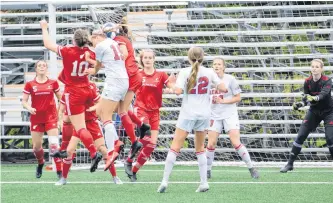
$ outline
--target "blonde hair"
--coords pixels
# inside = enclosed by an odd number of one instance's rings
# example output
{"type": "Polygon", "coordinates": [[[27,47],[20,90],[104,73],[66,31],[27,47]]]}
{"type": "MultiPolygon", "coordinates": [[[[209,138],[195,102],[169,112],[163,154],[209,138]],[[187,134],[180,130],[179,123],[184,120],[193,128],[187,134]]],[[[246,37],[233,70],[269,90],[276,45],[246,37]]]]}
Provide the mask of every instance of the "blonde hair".
{"type": "Polygon", "coordinates": [[[320,63],[321,68],[325,67],[324,66],[324,62],[320,59],[314,59],[311,61],[311,65],[313,62],[317,62],[320,63]]]}
{"type": "Polygon", "coordinates": [[[193,47],[189,49],[188,53],[188,57],[192,65],[192,68],[187,85],[187,92],[189,93],[196,83],[198,71],[201,64],[202,64],[204,57],[204,52],[202,48],[198,47],[193,47]]]}
{"type": "Polygon", "coordinates": [[[141,50],[139,54],[139,59],[140,57],[139,63],[142,69],[143,67],[144,69],[144,65],[142,60],[144,55],[146,52],[150,52],[153,53],[154,60],[155,58],[155,52],[151,49],[144,49],[142,50],[141,50]]]}

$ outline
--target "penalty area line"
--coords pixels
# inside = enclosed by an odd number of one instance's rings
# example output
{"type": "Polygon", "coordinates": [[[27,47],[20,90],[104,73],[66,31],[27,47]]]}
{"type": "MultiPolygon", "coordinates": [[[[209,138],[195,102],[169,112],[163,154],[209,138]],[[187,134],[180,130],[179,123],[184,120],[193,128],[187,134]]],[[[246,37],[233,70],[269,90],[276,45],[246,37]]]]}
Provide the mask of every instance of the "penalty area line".
{"type": "MultiPolygon", "coordinates": [[[[304,184],[313,185],[324,184],[329,185],[333,184],[333,182],[209,182],[209,184],[300,184],[298,185],[304,184]]],[[[2,181],[1,184],[55,184],[55,182],[51,181],[43,181],[39,182],[27,181],[2,181]]],[[[75,181],[71,182],[68,182],[68,184],[113,184],[112,182],[108,181],[75,181]]],[[[159,184],[162,182],[122,182],[125,184],[159,184]]],[[[176,182],[169,182],[169,184],[200,184],[200,182],[178,182],[174,181],[176,182]]]]}

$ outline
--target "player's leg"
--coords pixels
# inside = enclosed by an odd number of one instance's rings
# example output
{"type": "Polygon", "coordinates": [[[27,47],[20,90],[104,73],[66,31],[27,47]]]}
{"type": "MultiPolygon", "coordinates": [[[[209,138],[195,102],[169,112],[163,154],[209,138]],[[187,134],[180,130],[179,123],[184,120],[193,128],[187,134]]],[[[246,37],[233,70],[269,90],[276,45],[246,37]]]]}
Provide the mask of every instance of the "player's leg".
{"type": "Polygon", "coordinates": [[[193,128],[195,132],[195,146],[196,154],[198,162],[200,177],[200,184],[196,192],[205,192],[209,190],[209,186],[207,180],[207,158],[204,150],[204,146],[206,134],[206,131],[209,127],[209,120],[197,120],[193,128]]]}
{"type": "Polygon", "coordinates": [[[328,113],[327,114],[324,119],[325,130],[325,134],[327,146],[331,155],[332,160],[333,158],[333,110],[328,113]]]}
{"type": "Polygon", "coordinates": [[[74,129],[73,134],[73,135],[71,138],[66,151],[67,151],[67,158],[64,158],[63,161],[63,167],[62,176],[59,181],[54,184],[56,185],[63,185],[67,184],[67,180],[69,171],[72,164],[73,158],[77,145],[78,144],[80,140],[79,136],[74,129]]]}
{"type": "MultiPolygon", "coordinates": [[[[49,145],[50,155],[55,153],[59,151],[59,138],[58,136],[59,132],[57,127],[55,128],[53,127],[57,125],[57,122],[55,121],[53,122],[46,123],[45,128],[46,131],[48,136],[49,145]]],[[[59,179],[61,178],[62,174],[62,162],[61,158],[57,157],[53,157],[54,163],[55,161],[56,171],[57,175],[59,179]]]]}
{"type": "Polygon", "coordinates": [[[96,170],[98,163],[102,160],[102,156],[99,152],[98,154],[95,146],[93,142],[92,136],[86,128],[85,119],[86,101],[90,96],[90,88],[66,88],[62,100],[65,101],[66,112],[78,136],[84,145],[88,150],[90,152],[90,156],[92,160],[92,164],[90,170],[92,173],[96,170]]]}
{"type": "Polygon", "coordinates": [[[35,131],[31,131],[33,148],[33,151],[38,163],[37,167],[36,168],[36,178],[40,178],[42,175],[42,170],[45,162],[44,157],[44,151],[42,147],[44,130],[42,132],[39,126],[42,124],[31,124],[31,130],[37,130],[35,131]]]}
{"type": "Polygon", "coordinates": [[[207,178],[211,178],[211,172],[213,161],[214,161],[215,149],[219,135],[219,134],[222,130],[222,120],[211,120],[210,123],[210,127],[208,133],[208,143],[206,148],[207,166],[207,178]]]}
{"type": "Polygon", "coordinates": [[[178,118],[177,124],[176,126],[175,135],[172,142],[170,149],[167,155],[164,171],[163,176],[162,182],[157,191],[157,192],[161,193],[165,192],[168,185],[168,181],[177,157],[180,151],[180,150],[184,144],[185,140],[188,135],[189,132],[191,132],[194,124],[193,120],[189,120],[178,118]]]}
{"type": "Polygon", "coordinates": [[[240,157],[247,166],[250,172],[252,178],[258,179],[259,177],[259,173],[257,169],[253,166],[249,153],[246,147],[241,143],[240,138],[240,126],[239,121],[238,114],[235,114],[230,117],[222,120],[223,124],[225,130],[228,134],[230,138],[231,143],[240,157]]]}
{"type": "Polygon", "coordinates": [[[314,130],[319,124],[321,122],[321,118],[316,114],[310,110],[309,109],[300,127],[297,138],[296,139],[293,144],[293,145],[287,165],[280,170],[281,173],[285,173],[289,171],[293,170],[293,165],[298,155],[301,151],[302,146],[304,142],[308,136],[310,132],[314,130]]]}
{"type": "Polygon", "coordinates": [[[126,133],[129,137],[131,141],[132,144],[131,149],[131,158],[133,158],[136,154],[142,147],[142,144],[138,141],[136,136],[135,134],[134,125],[132,121],[127,113],[129,107],[134,96],[134,92],[132,91],[128,91],[126,94],[124,101],[120,101],[118,109],[118,113],[121,119],[122,124],[125,129],[126,133]]]}

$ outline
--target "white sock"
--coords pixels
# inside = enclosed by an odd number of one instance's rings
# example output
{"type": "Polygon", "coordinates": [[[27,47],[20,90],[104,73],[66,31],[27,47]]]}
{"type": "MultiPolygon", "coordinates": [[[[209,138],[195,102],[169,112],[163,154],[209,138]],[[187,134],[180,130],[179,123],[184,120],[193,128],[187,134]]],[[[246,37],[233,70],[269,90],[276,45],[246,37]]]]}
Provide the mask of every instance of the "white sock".
{"type": "MultiPolygon", "coordinates": [[[[59,140],[58,136],[48,136],[49,147],[50,153],[54,153],[58,148],[59,150],[59,140]]],[[[52,167],[53,171],[56,171],[56,167],[55,162],[53,157],[52,160],[52,167]]]]}
{"type": "Polygon", "coordinates": [[[199,168],[200,176],[201,181],[200,184],[204,184],[207,183],[207,158],[205,152],[196,152],[198,163],[199,168]]]}
{"type": "Polygon", "coordinates": [[[246,148],[243,144],[240,144],[239,146],[235,148],[235,149],[239,155],[246,164],[248,168],[253,168],[253,165],[249,154],[246,148]]]}
{"type": "Polygon", "coordinates": [[[169,177],[172,171],[174,164],[176,161],[176,160],[178,153],[170,149],[167,156],[164,170],[163,178],[162,182],[168,183],[169,177]]]}
{"type": "Polygon", "coordinates": [[[212,164],[214,160],[215,150],[215,148],[206,148],[207,165],[207,169],[210,170],[212,169],[212,164]]]}
{"type": "Polygon", "coordinates": [[[109,153],[110,152],[114,150],[114,142],[117,136],[117,133],[113,123],[111,122],[109,122],[105,124],[104,123],[103,127],[105,131],[105,136],[104,134],[105,142],[109,153]]]}

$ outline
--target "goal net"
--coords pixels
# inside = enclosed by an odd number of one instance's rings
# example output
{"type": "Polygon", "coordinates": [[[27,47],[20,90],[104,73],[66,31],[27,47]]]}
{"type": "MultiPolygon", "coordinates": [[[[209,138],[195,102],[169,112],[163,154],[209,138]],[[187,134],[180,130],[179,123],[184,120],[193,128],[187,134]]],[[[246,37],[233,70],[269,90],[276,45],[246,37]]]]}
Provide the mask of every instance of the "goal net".
{"type": "MultiPolygon", "coordinates": [[[[153,49],[156,54],[155,67],[160,71],[173,72],[177,73],[180,69],[189,66],[187,59],[187,50],[194,45],[203,47],[206,55],[203,66],[211,67],[213,59],[217,56],[224,58],[227,66],[226,72],[236,77],[240,84],[242,91],[242,100],[238,104],[241,129],[241,141],[247,147],[252,159],[258,165],[281,165],[287,161],[292,145],[307,109],[293,111],[291,107],[293,102],[300,101],[304,80],[310,73],[310,61],[315,58],[322,58],[325,63],[325,74],[332,76],[332,41],[333,4],[326,2],[301,1],[297,2],[284,1],[274,2],[265,1],[251,2],[201,2],[186,1],[178,2],[140,3],[97,5],[85,5],[66,7],[61,5],[57,9],[57,23],[68,23],[68,27],[57,28],[57,34],[64,36],[60,42],[67,43],[71,41],[69,37],[77,27],[93,29],[97,23],[102,24],[108,22],[120,23],[123,17],[127,17],[128,27],[132,33],[131,38],[137,55],[141,49],[153,49]]],[[[158,142],[157,146],[149,162],[159,164],[165,161],[172,139],[181,104],[182,98],[172,94],[164,94],[158,142]]],[[[327,166],[332,163],[326,144],[323,123],[305,141],[297,162],[301,165],[327,166]]],[[[218,139],[215,158],[217,164],[232,165],[242,165],[241,160],[233,148],[227,135],[223,133],[218,139]]],[[[182,163],[187,164],[196,163],[196,157],[194,151],[194,137],[192,133],[187,139],[178,159],[182,163]]],[[[89,156],[81,144],[74,166],[85,166],[90,163],[89,156]]],[[[98,84],[102,85],[104,74],[98,74],[98,84]]],[[[126,138],[121,138],[126,141],[125,153],[129,150],[130,144],[126,138]]],[[[123,129],[119,121],[117,125],[120,135],[123,135],[123,129]]],[[[118,160],[123,160],[124,154],[118,160]]]]}

